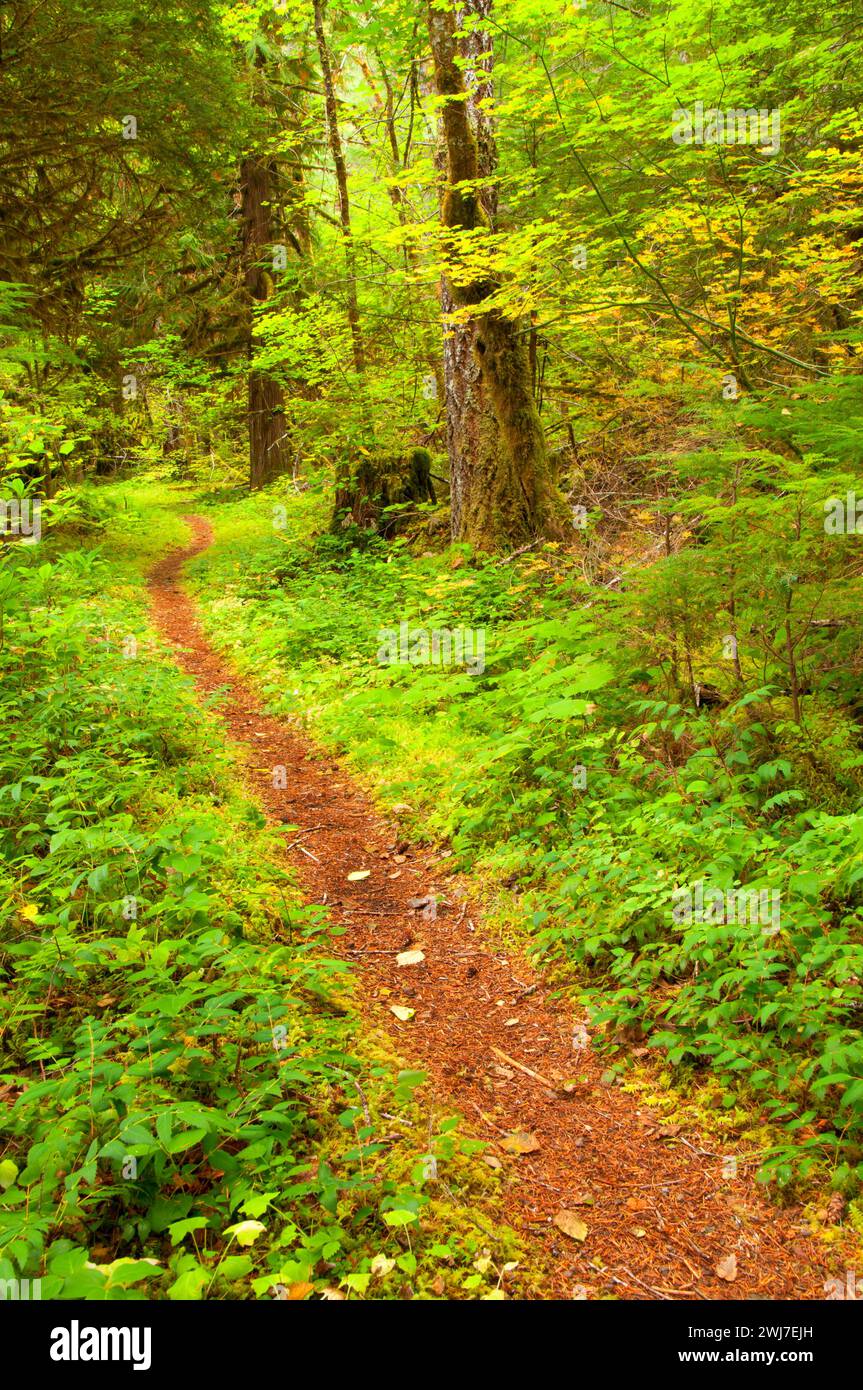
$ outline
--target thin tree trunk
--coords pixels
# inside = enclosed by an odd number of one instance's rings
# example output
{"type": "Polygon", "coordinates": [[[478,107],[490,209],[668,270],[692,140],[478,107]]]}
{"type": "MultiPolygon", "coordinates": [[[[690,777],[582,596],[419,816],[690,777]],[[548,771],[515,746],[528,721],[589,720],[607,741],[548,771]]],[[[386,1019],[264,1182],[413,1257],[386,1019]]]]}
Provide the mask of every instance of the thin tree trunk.
{"type": "Polygon", "coordinates": [[[329,142],[335,170],[339,202],[339,216],[344,243],[346,264],[346,291],[347,313],[351,335],[355,370],[362,382],[365,374],[365,354],[357,294],[356,254],[352,231],[348,192],[347,171],[341,140],[331,62],[323,24],[324,8],[323,0],[314,0],[314,24],[324,89],[329,142]]]}
{"type": "Polygon", "coordinates": [[[273,288],[272,277],[265,268],[264,259],[273,242],[273,206],[276,190],[277,171],[274,160],[251,155],[242,162],[240,176],[242,207],[242,245],[245,286],[249,305],[248,352],[250,360],[247,407],[250,469],[250,488],[261,488],[288,467],[289,453],[282,386],[273,377],[251,365],[255,343],[253,316],[254,304],[266,301],[273,288]]]}
{"type": "MultiPolygon", "coordinates": [[[[386,95],[385,109],[386,125],[391,155],[391,173],[394,179],[398,177],[406,166],[407,145],[404,159],[399,150],[395,117],[395,96],[392,83],[380,54],[376,53],[386,95]]],[[[445,401],[447,397],[441,357],[431,350],[426,358],[430,374],[435,380],[437,401],[445,401]]],[[[390,197],[400,224],[403,228],[411,219],[406,191],[393,182],[390,187],[390,197]]],[[[407,238],[404,245],[405,268],[418,282],[420,277],[420,259],[414,242],[407,238]]],[[[411,101],[416,99],[416,64],[412,64],[410,79],[411,101]]]]}
{"type": "MultiPolygon", "coordinates": [[[[323,84],[328,134],[338,190],[339,218],[344,245],[346,269],[346,308],[351,337],[354,369],[357,379],[360,415],[368,441],[372,444],[374,437],[374,424],[366,386],[366,361],[357,290],[357,273],[356,250],[351,223],[347,169],[341,138],[331,59],[324,28],[325,0],[313,0],[314,25],[323,84]]],[[[339,529],[348,515],[357,520],[363,508],[362,497],[366,486],[356,478],[352,479],[350,461],[343,457],[337,461],[332,522],[334,528],[339,529]]],[[[374,472],[374,463],[366,458],[360,465],[359,473],[374,472]]]]}

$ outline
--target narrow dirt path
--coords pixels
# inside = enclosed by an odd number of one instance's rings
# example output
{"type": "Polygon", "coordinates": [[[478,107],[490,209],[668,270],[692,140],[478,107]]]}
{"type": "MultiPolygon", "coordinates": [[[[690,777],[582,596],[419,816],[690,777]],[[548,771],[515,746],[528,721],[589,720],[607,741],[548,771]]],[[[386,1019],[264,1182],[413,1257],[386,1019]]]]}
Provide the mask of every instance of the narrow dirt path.
{"type": "Polygon", "coordinates": [[[260,698],[211,646],[197,622],[193,603],[179,586],[183,562],[210,546],[213,532],[205,519],[188,517],[194,543],[163,558],[149,576],[155,622],[204,696],[223,691],[217,707],[228,732],[243,752],[250,788],[274,820],[300,826],[287,851],[310,902],[326,904],[333,922],[347,929],[340,948],[359,971],[366,1014],[394,1034],[400,1054],[430,1072],[438,1100],[460,1113],[505,1171],[504,1200],[509,1221],[532,1243],[551,1272],[544,1297],[652,1299],[823,1299],[825,1282],[842,1259],[811,1237],[798,1212],[769,1206],[749,1177],[723,1178],[723,1157],[694,1132],[664,1127],[652,1111],[601,1080],[605,1066],[587,1049],[569,1007],[552,1000],[540,974],[477,929],[475,912],[457,900],[420,850],[400,842],[399,831],[383,819],[337,761],[311,744],[298,729],[263,712],[260,698]],[[552,1223],[560,1209],[571,1210],[589,1227],[584,1242],[573,1241],[552,1223]],[[534,1137],[539,1146],[518,1156],[500,1147],[503,1138],[519,1131],[534,1137]],[[398,1026],[389,1005],[402,1003],[416,1011],[412,1022],[398,1026]],[[421,949],[423,962],[399,968],[396,953],[421,949]],[[733,1255],[738,1269],[733,1281],[718,1276],[716,1267],[733,1255]],[[428,920],[428,908],[409,905],[429,896],[437,896],[437,920],[428,920]],[[273,788],[273,768],[287,768],[287,789],[273,788]],[[587,1082],[566,1093],[561,1082],[585,1075],[587,1082]],[[348,881],[350,872],[369,869],[366,879],[348,881]]]}

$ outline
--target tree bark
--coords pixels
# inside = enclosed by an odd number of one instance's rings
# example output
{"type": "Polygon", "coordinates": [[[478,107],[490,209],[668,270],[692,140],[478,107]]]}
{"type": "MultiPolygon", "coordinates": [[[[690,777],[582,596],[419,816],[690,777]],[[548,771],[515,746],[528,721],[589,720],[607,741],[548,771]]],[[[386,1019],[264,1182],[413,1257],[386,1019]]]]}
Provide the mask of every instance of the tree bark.
{"type": "Polygon", "coordinates": [[[276,168],[273,160],[253,155],[242,161],[240,178],[242,206],[242,239],[244,279],[248,305],[248,354],[250,359],[247,411],[250,467],[249,476],[251,489],[263,487],[288,466],[288,436],[286,428],[282,387],[276,379],[252,365],[255,342],[253,313],[255,304],[265,302],[273,290],[273,281],[264,264],[264,259],[274,240],[272,210],[276,187],[276,168]]]}
{"type": "MultiPolygon", "coordinates": [[[[457,286],[445,275],[441,289],[441,305],[444,322],[444,363],[453,537],[488,551],[522,543],[542,534],[560,534],[566,507],[553,484],[542,428],[533,397],[527,351],[518,323],[495,310],[483,311],[483,301],[497,288],[491,279],[457,286]],[[464,307],[473,310],[463,322],[451,324],[450,315],[464,307]]],[[[496,189],[475,186],[493,176],[497,155],[491,117],[477,102],[491,96],[493,52],[490,36],[479,28],[465,41],[463,54],[472,61],[477,84],[476,96],[467,97],[460,68],[453,13],[438,10],[430,3],[427,10],[437,92],[443,99],[442,132],[447,184],[441,207],[441,225],[455,234],[493,226],[497,210],[496,189]]],[[[464,11],[483,19],[490,15],[493,0],[466,0],[464,11]]]]}

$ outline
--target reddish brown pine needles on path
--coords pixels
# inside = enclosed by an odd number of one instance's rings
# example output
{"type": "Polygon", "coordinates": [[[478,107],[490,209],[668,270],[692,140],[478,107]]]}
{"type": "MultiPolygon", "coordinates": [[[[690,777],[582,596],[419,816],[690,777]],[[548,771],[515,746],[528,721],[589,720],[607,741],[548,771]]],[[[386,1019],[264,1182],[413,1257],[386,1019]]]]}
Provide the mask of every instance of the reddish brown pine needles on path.
{"type": "Polygon", "coordinates": [[[724,1156],[695,1132],[665,1127],[651,1110],[601,1080],[605,1065],[587,1048],[578,1048],[583,1035],[569,1007],[548,998],[547,986],[526,961],[483,935],[472,909],[456,899],[419,850],[403,843],[341,766],[288,723],[263,713],[261,699],[211,646],[196,620],[194,605],[179,585],[183,563],[212,544],[212,529],[203,518],[189,517],[194,543],[163,558],[149,576],[155,622],[204,696],[222,690],[219,714],[244,761],[251,790],[274,820],[299,826],[287,849],[309,901],[326,904],[333,923],[347,928],[338,948],[359,972],[368,1017],[391,1031],[407,1063],[428,1070],[439,1105],[460,1113],[475,1134],[489,1143],[488,1158],[506,1172],[503,1196],[508,1219],[533,1247],[549,1272],[543,1298],[616,1297],[634,1299],[824,1299],[824,1285],[842,1259],[811,1236],[798,1211],[771,1207],[749,1176],[725,1177],[724,1156]],[[397,1024],[391,1005],[415,1010],[410,1024],[397,1024]],[[285,790],[273,786],[273,768],[287,771],[285,790]]]}

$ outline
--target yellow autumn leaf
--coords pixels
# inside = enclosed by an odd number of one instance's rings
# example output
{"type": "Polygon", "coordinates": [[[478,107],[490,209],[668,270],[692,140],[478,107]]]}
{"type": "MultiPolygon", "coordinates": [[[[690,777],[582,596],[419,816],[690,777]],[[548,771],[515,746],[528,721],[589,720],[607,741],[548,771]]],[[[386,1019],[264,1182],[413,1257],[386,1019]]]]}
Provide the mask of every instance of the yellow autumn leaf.
{"type": "Polygon", "coordinates": [[[396,957],[396,965],[399,967],[409,966],[422,963],[425,959],[424,953],[417,949],[399,953],[396,957]]]}
{"type": "Polygon", "coordinates": [[[507,1152],[519,1155],[534,1152],[540,1148],[540,1144],[535,1135],[524,1132],[516,1132],[500,1141],[500,1147],[507,1152]]]}
{"type": "Polygon", "coordinates": [[[580,1242],[585,1240],[588,1234],[588,1227],[574,1212],[567,1210],[561,1210],[554,1216],[554,1223],[561,1231],[572,1239],[580,1242]]]}
{"type": "Polygon", "coordinates": [[[254,1242],[267,1229],[261,1222],[253,1220],[246,1220],[226,1228],[225,1235],[234,1237],[240,1246],[251,1246],[254,1242]]]}

